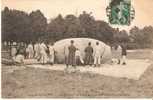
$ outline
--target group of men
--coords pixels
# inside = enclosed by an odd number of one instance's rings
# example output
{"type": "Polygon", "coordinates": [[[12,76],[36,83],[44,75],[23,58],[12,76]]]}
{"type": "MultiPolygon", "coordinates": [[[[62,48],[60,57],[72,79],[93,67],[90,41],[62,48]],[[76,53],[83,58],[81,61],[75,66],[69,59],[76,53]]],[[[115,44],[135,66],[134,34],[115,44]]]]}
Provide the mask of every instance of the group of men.
{"type": "Polygon", "coordinates": [[[38,42],[34,44],[32,44],[32,42],[28,44],[24,50],[23,51],[23,52],[21,52],[22,50],[21,49],[17,51],[15,47],[14,46],[11,50],[11,54],[12,58],[15,62],[22,63],[23,63],[25,58],[28,59],[37,59],[40,63],[44,64],[46,63],[50,63],[52,65],[54,62],[54,55],[55,51],[53,47],[53,43],[49,43],[51,44],[47,43],[47,44],[42,41],[43,42],[38,42]]]}
{"type": "MultiPolygon", "coordinates": [[[[68,52],[69,50],[68,56],[66,60],[66,63],[67,67],[70,65],[75,67],[77,65],[80,63],[83,65],[90,65],[90,66],[94,65],[94,67],[98,66],[99,67],[101,63],[102,57],[102,52],[100,51],[103,51],[100,45],[99,46],[99,42],[96,42],[96,46],[94,48],[91,46],[91,42],[89,42],[87,47],[85,48],[84,53],[85,51],[85,55],[84,59],[82,58],[80,50],[76,47],[75,48],[74,42],[75,41],[71,40],[71,43],[69,47],[68,48],[68,52]]],[[[117,45],[115,46],[115,50],[117,54],[117,56],[115,57],[118,61],[117,65],[118,64],[121,64],[121,60],[122,60],[122,64],[125,65],[126,65],[126,57],[127,53],[126,52],[126,48],[125,44],[121,44],[123,45],[117,45]]],[[[114,57],[115,56],[112,56],[112,60],[114,57]]]]}
{"type": "MultiPolygon", "coordinates": [[[[74,41],[72,40],[71,39],[70,44],[67,49],[68,49],[68,55],[65,56],[65,63],[68,69],[69,66],[77,67],[75,66],[80,65],[88,65],[92,66],[92,65],[96,67],[96,66],[100,66],[102,57],[101,53],[102,49],[98,42],[96,42],[96,46],[93,48],[91,44],[91,42],[90,41],[85,49],[84,48],[85,57],[83,58],[81,53],[79,49],[74,45],[74,41]]],[[[49,63],[52,65],[54,64],[55,60],[55,54],[54,43],[50,43],[38,42],[34,44],[30,43],[27,46],[24,54],[20,52],[17,53],[13,47],[11,53],[11,54],[14,61],[19,62],[24,62],[24,56],[27,59],[33,59],[33,58],[37,59],[40,63],[44,64],[49,63]]],[[[126,56],[126,47],[124,45],[122,46],[119,45],[115,47],[116,51],[120,51],[119,50],[123,53],[117,53],[120,54],[116,57],[118,60],[118,64],[120,64],[121,60],[121,56],[122,54],[123,62],[122,64],[124,65],[127,63],[125,62],[126,56]]]]}
{"type": "Polygon", "coordinates": [[[124,43],[120,45],[118,44],[113,47],[112,48],[112,63],[115,57],[116,61],[117,59],[117,64],[127,65],[126,64],[126,58],[127,52],[127,48],[125,44],[126,43],[124,43]]]}
{"type": "Polygon", "coordinates": [[[72,39],[69,47],[68,45],[68,52],[69,50],[68,56],[66,60],[66,64],[68,68],[69,65],[76,67],[75,66],[80,64],[85,65],[91,65],[89,66],[93,65],[96,66],[100,66],[101,62],[101,48],[98,41],[97,43],[96,41],[96,46],[94,50],[92,46],[91,47],[91,42],[89,42],[87,47],[85,48],[84,53],[85,51],[85,55],[84,59],[82,58],[80,50],[76,47],[75,48],[74,42],[72,39]]]}
{"type": "Polygon", "coordinates": [[[29,44],[26,49],[27,58],[32,59],[33,58],[37,59],[40,63],[45,64],[46,63],[50,63],[52,65],[54,62],[54,55],[55,51],[53,47],[53,43],[48,44],[50,43],[45,44],[44,42],[37,42],[39,43],[35,43],[33,47],[33,44],[31,43],[29,44]]]}

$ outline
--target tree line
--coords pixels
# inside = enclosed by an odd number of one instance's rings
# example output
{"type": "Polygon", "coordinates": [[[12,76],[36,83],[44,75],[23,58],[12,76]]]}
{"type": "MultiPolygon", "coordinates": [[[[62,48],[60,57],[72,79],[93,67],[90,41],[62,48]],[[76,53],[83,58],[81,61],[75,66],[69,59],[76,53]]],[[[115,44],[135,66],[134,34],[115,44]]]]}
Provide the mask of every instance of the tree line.
{"type": "Polygon", "coordinates": [[[137,45],[143,46],[141,45],[144,44],[144,47],[146,43],[151,45],[153,42],[153,31],[153,27],[151,26],[147,26],[142,29],[140,29],[137,27],[133,27],[130,31],[130,35],[127,34],[127,31],[123,30],[120,31],[120,30],[116,28],[112,28],[109,24],[104,21],[100,20],[96,20],[91,14],[84,11],[77,17],[76,15],[71,14],[67,15],[64,17],[60,14],[56,17],[52,19],[47,24],[47,19],[40,10],[33,11],[29,14],[23,11],[12,9],[7,8],[9,7],[5,7],[2,11],[2,41],[8,41],[25,42],[27,43],[31,41],[34,42],[38,40],[38,39],[47,41],[49,41],[47,42],[60,40],[66,38],[70,38],[85,37],[97,39],[103,41],[103,42],[112,44],[121,42],[134,43],[137,45]],[[140,40],[144,39],[143,40],[143,41],[140,40]]]}

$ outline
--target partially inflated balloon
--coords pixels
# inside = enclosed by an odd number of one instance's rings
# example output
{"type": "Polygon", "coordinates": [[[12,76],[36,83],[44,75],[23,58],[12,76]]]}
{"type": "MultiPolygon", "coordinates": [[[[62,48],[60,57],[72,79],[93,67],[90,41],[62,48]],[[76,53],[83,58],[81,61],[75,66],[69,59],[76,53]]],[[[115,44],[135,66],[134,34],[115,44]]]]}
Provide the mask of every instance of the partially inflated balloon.
{"type": "Polygon", "coordinates": [[[84,51],[86,47],[87,47],[89,42],[91,42],[91,45],[95,51],[96,42],[99,42],[99,44],[101,48],[101,54],[102,60],[101,58],[101,63],[105,63],[111,60],[111,50],[110,46],[109,46],[104,43],[100,41],[95,39],[85,38],[68,38],[70,39],[66,39],[60,40],[56,42],[55,42],[54,46],[56,53],[56,57],[59,63],[64,63],[66,55],[67,57],[68,55],[68,45],[69,47],[71,43],[70,43],[72,39],[74,42],[74,46],[79,49],[83,58],[84,58],[85,54],[85,52],[84,51]]]}

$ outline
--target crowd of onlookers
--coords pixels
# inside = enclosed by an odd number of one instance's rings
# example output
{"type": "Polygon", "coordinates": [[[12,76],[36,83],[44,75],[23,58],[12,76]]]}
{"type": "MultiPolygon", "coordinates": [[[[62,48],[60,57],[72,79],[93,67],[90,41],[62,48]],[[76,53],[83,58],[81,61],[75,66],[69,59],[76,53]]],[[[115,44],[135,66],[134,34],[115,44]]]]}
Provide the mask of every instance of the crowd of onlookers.
{"type": "MultiPolygon", "coordinates": [[[[28,45],[24,46],[18,46],[18,47],[14,45],[11,46],[11,57],[14,62],[19,63],[24,63],[24,59],[35,59],[42,64],[46,64],[48,63],[52,65],[55,63],[56,52],[54,48],[54,42],[46,43],[43,41],[38,41],[34,43],[30,42],[28,45]]],[[[84,50],[85,56],[84,58],[83,58],[79,49],[74,44],[75,41],[73,40],[71,40],[69,46],[67,47],[68,51],[68,53],[65,57],[65,63],[67,67],[71,66],[84,65],[96,66],[100,66],[101,64],[102,55],[101,52],[102,50],[98,42],[94,43],[97,45],[93,48],[90,41],[84,50]]],[[[122,44],[118,44],[112,47],[111,46],[113,56],[112,57],[112,64],[114,60],[114,58],[117,59],[117,64],[121,64],[126,65],[126,54],[127,56],[126,50],[126,46],[123,42],[122,44]]]]}

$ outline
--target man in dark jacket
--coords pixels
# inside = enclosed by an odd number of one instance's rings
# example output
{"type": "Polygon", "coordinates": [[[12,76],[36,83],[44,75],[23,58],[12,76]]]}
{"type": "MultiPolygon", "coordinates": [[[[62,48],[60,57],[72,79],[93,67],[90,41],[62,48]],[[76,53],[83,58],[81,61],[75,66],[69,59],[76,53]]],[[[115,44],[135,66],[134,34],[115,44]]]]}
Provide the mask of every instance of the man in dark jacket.
{"type": "Polygon", "coordinates": [[[67,68],[69,64],[70,65],[71,65],[75,67],[75,57],[76,47],[74,46],[74,42],[75,41],[71,40],[71,44],[68,48],[69,54],[68,52],[68,57],[67,68]]]}
{"type": "Polygon", "coordinates": [[[93,63],[93,47],[91,46],[91,42],[89,42],[87,47],[85,49],[85,65],[92,65],[93,63]]]}

